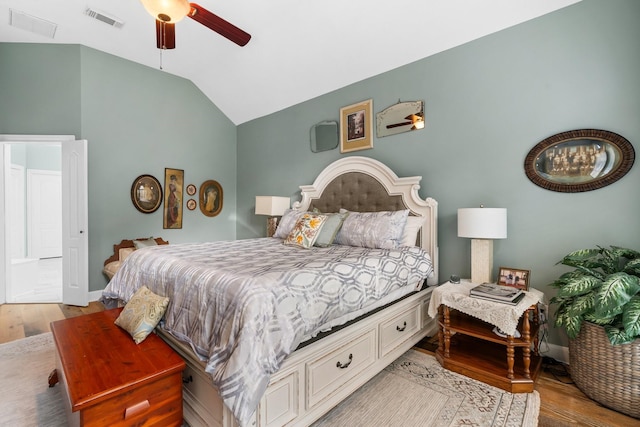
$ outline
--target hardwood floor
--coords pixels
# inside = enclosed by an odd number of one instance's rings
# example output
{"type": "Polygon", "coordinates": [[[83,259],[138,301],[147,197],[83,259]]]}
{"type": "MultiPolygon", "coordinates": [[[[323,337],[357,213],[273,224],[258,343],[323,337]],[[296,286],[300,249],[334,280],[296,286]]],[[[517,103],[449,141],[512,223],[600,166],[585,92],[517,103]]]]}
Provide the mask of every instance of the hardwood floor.
{"type": "MultiPolygon", "coordinates": [[[[586,397],[576,386],[571,383],[569,377],[554,376],[554,371],[560,367],[545,365],[538,378],[535,389],[540,393],[541,405],[539,420],[539,427],[572,427],[577,426],[600,427],[627,427],[640,426],[640,420],[632,418],[606,408],[586,397]]],[[[98,302],[93,302],[87,307],[77,307],[60,304],[8,304],[0,305],[0,344],[50,331],[49,324],[54,321],[104,310],[104,306],[98,302]]],[[[417,345],[422,349],[433,352],[434,348],[434,339],[427,339],[417,345]]]]}

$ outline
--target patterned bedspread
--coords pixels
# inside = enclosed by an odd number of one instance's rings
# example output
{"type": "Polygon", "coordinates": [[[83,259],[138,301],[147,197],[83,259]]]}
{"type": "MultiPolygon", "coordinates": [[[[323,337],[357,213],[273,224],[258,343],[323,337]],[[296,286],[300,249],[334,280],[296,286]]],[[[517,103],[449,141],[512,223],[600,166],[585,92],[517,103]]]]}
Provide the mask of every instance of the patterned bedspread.
{"type": "Polygon", "coordinates": [[[429,254],[417,247],[404,247],[396,249],[373,249],[334,245],[327,248],[304,249],[283,245],[281,240],[273,238],[159,246],[136,250],[126,260],[103,292],[102,301],[112,307],[118,300],[127,301],[138,288],[145,285],[157,294],[171,297],[164,323],[165,329],[182,341],[188,342],[206,363],[206,371],[210,373],[224,401],[241,425],[245,425],[257,407],[272,374],[278,370],[286,357],[293,352],[303,339],[319,332],[322,326],[348,313],[368,307],[388,294],[408,286],[412,289],[433,272],[429,254]]]}

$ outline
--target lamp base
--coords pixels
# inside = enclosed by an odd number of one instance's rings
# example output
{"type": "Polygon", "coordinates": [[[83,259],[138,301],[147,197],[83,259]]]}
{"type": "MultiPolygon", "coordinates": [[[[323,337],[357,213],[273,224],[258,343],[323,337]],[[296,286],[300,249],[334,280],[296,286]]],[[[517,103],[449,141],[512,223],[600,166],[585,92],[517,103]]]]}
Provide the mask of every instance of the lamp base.
{"type": "Polygon", "coordinates": [[[485,239],[472,239],[471,244],[471,281],[478,284],[487,283],[492,281],[493,255],[493,240],[485,239]]]}
{"type": "Polygon", "coordinates": [[[267,237],[273,237],[277,228],[278,218],[279,217],[273,216],[272,216],[267,219],[267,237]]]}

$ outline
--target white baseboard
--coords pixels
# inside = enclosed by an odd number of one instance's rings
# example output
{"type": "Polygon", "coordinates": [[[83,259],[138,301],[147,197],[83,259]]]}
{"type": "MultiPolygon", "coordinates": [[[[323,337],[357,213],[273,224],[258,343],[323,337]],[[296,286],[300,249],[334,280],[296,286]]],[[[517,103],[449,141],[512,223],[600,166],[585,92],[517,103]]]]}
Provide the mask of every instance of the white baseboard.
{"type": "Polygon", "coordinates": [[[99,300],[102,295],[103,291],[101,290],[97,291],[90,291],[89,294],[89,302],[94,302],[99,300]]]}

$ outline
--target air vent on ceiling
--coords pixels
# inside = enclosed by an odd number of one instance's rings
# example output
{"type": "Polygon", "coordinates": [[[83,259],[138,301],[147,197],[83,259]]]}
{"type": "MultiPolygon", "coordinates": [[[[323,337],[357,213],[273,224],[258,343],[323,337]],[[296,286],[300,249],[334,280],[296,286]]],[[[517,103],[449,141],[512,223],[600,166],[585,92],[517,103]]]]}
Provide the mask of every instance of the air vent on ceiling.
{"type": "Polygon", "coordinates": [[[118,28],[122,28],[125,22],[120,19],[113,16],[109,15],[104,12],[97,10],[98,9],[87,8],[85,12],[86,15],[109,25],[118,28]]]}
{"type": "Polygon", "coordinates": [[[53,38],[57,29],[57,24],[17,10],[10,9],[10,25],[27,31],[47,37],[53,38]]]}

